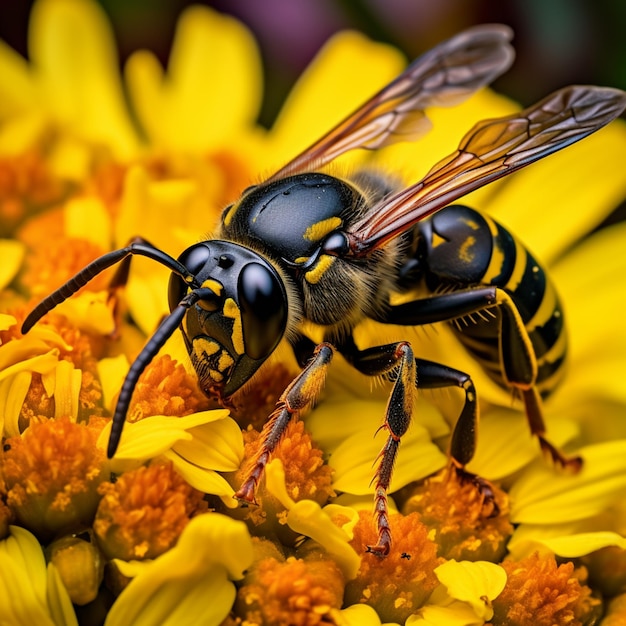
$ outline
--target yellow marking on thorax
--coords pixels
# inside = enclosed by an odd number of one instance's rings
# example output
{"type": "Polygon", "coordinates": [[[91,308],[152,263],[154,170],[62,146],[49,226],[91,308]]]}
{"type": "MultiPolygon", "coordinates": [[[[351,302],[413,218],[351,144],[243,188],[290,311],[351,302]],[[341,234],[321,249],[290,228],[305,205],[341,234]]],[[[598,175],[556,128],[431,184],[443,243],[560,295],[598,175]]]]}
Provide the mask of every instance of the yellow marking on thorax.
{"type": "Polygon", "coordinates": [[[446,243],[448,243],[448,240],[442,237],[437,233],[433,231],[432,233],[431,240],[431,248],[435,248],[440,245],[446,243]]]}
{"type": "Polygon", "coordinates": [[[307,241],[319,241],[329,233],[336,229],[342,224],[342,220],[338,217],[331,217],[313,224],[307,228],[303,236],[307,241]]]}
{"type": "Polygon", "coordinates": [[[497,226],[493,220],[486,216],[483,216],[489,227],[493,242],[491,257],[489,265],[482,279],[485,284],[490,284],[493,279],[501,274],[505,256],[503,249],[498,244],[498,230],[497,226]]]}
{"type": "Polygon", "coordinates": [[[218,296],[220,296],[223,288],[223,285],[219,281],[212,279],[207,279],[202,283],[201,287],[210,289],[218,296]]]}
{"type": "Polygon", "coordinates": [[[238,202],[232,205],[224,214],[222,219],[224,226],[228,227],[232,221],[233,218],[236,213],[240,203],[238,202]]]}
{"type": "Polygon", "coordinates": [[[230,318],[234,320],[232,335],[233,347],[239,356],[245,352],[242,326],[241,313],[235,301],[231,298],[227,298],[224,304],[223,313],[225,317],[230,318]]]}
{"type": "Polygon", "coordinates": [[[462,219],[461,222],[466,225],[470,228],[475,231],[480,229],[480,225],[477,221],[467,218],[466,219],[462,219]]]}
{"type": "Polygon", "coordinates": [[[333,264],[337,257],[328,255],[322,255],[313,269],[305,273],[304,277],[309,284],[317,284],[321,279],[324,274],[333,264]]]}

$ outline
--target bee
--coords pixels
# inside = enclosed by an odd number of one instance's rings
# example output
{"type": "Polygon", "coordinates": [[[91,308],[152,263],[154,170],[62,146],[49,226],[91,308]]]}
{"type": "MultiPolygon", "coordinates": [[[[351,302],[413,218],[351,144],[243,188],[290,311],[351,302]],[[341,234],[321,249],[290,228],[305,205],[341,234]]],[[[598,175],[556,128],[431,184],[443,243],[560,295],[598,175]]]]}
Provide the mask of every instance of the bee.
{"type": "Polygon", "coordinates": [[[180,330],[203,392],[226,402],[251,379],[283,340],[289,343],[302,369],[281,394],[262,431],[261,445],[235,497],[252,504],[265,467],[288,424],[317,400],[334,353],[341,353],[357,371],[392,381],[384,422],[387,438],[374,474],[375,515],[379,541],[366,550],[380,556],[388,555],[392,541],[388,518],[387,494],[400,441],[409,427],[415,390],[457,386],[465,395],[449,448],[450,469],[463,481],[471,481],[498,514],[490,482],[465,470],[475,451],[478,414],[477,392],[470,375],[449,366],[417,357],[409,340],[359,348],[352,334],[358,324],[367,319],[386,324],[417,326],[446,321],[494,381],[522,397],[531,432],[557,464],[578,469],[582,460],[567,457],[546,438],[541,399],[556,387],[567,354],[563,313],[556,292],[541,266],[512,234],[489,217],[467,206],[450,204],[462,196],[584,138],[614,120],[626,107],[626,92],[587,85],[563,88],[519,113],[479,122],[463,137],[457,150],[432,168],[421,180],[405,188],[386,176],[362,168],[343,178],[329,174],[327,166],[341,155],[356,149],[376,150],[400,141],[413,140],[428,129],[427,107],[459,103],[508,69],[513,60],[512,31],[504,25],[486,25],[468,29],[424,54],[362,106],[266,180],[245,190],[223,213],[216,238],[194,244],[175,259],[140,238],[97,259],[44,300],[27,317],[21,330],[26,333],[39,319],[105,269],[120,262],[127,269],[133,255],[145,256],[169,268],[169,312],[131,366],[117,400],[108,449],[109,458],[115,453],[134,388],[141,373],[176,329],[180,330]],[[407,293],[423,284],[427,295],[394,305],[393,295],[407,293]],[[323,341],[317,344],[306,333],[310,326],[323,329],[323,341]],[[472,316],[479,318],[464,326],[455,322],[472,316]]]}

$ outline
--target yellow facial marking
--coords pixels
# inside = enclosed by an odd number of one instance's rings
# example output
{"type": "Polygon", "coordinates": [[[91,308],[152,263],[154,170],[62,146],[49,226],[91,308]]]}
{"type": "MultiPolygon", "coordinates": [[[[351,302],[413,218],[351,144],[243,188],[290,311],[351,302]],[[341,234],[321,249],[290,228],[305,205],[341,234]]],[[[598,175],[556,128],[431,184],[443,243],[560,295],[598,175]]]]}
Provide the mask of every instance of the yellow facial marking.
{"type": "Polygon", "coordinates": [[[224,372],[234,364],[233,358],[225,351],[223,351],[219,358],[218,363],[218,368],[220,372],[224,372]]]}
{"type": "Polygon", "coordinates": [[[337,257],[328,255],[322,255],[313,269],[305,273],[304,277],[308,283],[315,284],[319,282],[324,274],[332,265],[335,261],[337,257]]]}
{"type": "Polygon", "coordinates": [[[199,362],[216,353],[220,348],[219,344],[203,337],[200,337],[193,340],[193,349],[195,358],[199,362]]]}
{"type": "Polygon", "coordinates": [[[223,313],[225,317],[230,318],[234,320],[232,335],[233,346],[238,355],[244,354],[244,344],[242,324],[240,311],[232,297],[225,300],[223,313]]]}
{"type": "Polygon", "coordinates": [[[307,241],[319,241],[329,233],[336,229],[342,224],[342,220],[338,217],[331,217],[313,224],[307,228],[303,236],[307,241]]]}
{"type": "Polygon", "coordinates": [[[202,283],[201,287],[210,289],[218,296],[220,296],[223,288],[222,284],[216,280],[212,279],[207,279],[202,283]]]}
{"type": "Polygon", "coordinates": [[[476,241],[475,237],[468,236],[462,244],[459,250],[459,260],[465,263],[471,263],[473,260],[475,255],[472,249],[475,245],[476,241]]]}
{"type": "Polygon", "coordinates": [[[222,381],[224,377],[221,373],[216,370],[213,369],[209,369],[208,372],[209,376],[213,381],[218,383],[222,381]]]}

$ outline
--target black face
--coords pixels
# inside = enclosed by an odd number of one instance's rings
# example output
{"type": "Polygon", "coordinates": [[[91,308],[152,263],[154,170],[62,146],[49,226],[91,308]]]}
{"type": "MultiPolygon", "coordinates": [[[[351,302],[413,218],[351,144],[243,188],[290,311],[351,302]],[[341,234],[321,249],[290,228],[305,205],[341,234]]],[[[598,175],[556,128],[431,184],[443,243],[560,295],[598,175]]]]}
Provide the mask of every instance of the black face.
{"type": "MultiPolygon", "coordinates": [[[[202,389],[208,394],[223,397],[229,396],[248,380],[273,351],[281,340],[287,324],[287,298],[284,286],[276,270],[262,257],[247,248],[231,242],[215,240],[199,243],[187,249],[178,259],[196,279],[198,284],[209,289],[217,296],[209,300],[200,300],[186,312],[181,325],[183,336],[194,367],[198,374],[202,389]]],[[[172,274],[169,283],[169,304],[172,311],[189,291],[189,286],[177,274],[172,274]]]]}
{"type": "Polygon", "coordinates": [[[241,200],[226,211],[223,220],[224,232],[237,241],[248,241],[257,243],[285,262],[287,266],[300,265],[313,256],[325,244],[325,239],[340,229],[360,196],[356,190],[344,181],[324,174],[310,173],[290,177],[251,189],[241,200]]]}

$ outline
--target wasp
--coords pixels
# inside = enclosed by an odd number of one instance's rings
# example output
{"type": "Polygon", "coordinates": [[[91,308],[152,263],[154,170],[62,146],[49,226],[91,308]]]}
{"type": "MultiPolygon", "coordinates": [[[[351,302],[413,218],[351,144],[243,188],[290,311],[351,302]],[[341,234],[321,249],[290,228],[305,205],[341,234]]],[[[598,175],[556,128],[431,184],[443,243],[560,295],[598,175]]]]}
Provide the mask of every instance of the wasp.
{"type": "Polygon", "coordinates": [[[450,469],[463,481],[471,481],[498,514],[489,482],[465,470],[475,451],[478,414],[477,394],[471,376],[452,367],[417,357],[409,340],[359,348],[352,333],[362,320],[413,327],[445,321],[492,378],[521,397],[532,433],[558,465],[580,468],[581,459],[566,456],[546,439],[541,399],[556,387],[567,354],[564,316],[553,285],[537,260],[510,232],[489,217],[467,206],[451,204],[462,196],[590,135],[616,118],[626,107],[626,92],[588,85],[563,88],[519,113],[479,122],[463,137],[457,150],[432,168],[421,180],[406,187],[384,174],[362,169],[340,178],[328,172],[328,165],[341,155],[356,149],[376,150],[399,141],[413,140],[428,129],[427,107],[459,103],[508,69],[513,60],[512,31],[504,25],[483,25],[466,30],[427,52],[363,105],[264,182],[250,187],[223,211],[216,238],[191,245],[176,260],[142,239],[98,258],[44,300],[27,317],[21,330],[26,333],[39,319],[105,269],[141,254],[170,269],[168,314],[132,364],[121,389],[114,414],[108,450],[110,458],[116,451],[133,391],[141,373],[176,329],[180,330],[203,391],[225,402],[254,376],[282,341],[290,345],[302,369],[280,396],[262,431],[261,445],[235,497],[251,504],[269,458],[289,423],[317,400],[334,353],[341,353],[358,372],[390,380],[390,395],[383,422],[387,436],[373,479],[378,542],[366,549],[382,557],[389,553],[392,540],[388,519],[387,494],[400,441],[409,427],[415,390],[457,386],[465,395],[449,448],[450,469]],[[426,287],[425,295],[394,305],[394,294],[409,294],[418,284],[426,287]],[[318,344],[307,333],[311,327],[323,330],[318,344]],[[471,318],[474,322],[461,326],[457,321],[471,318]]]}

